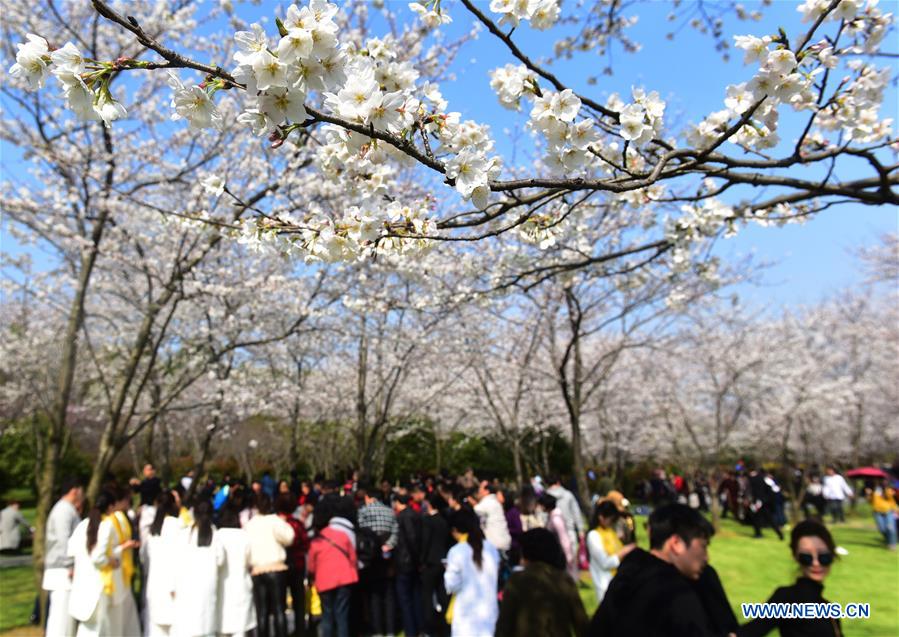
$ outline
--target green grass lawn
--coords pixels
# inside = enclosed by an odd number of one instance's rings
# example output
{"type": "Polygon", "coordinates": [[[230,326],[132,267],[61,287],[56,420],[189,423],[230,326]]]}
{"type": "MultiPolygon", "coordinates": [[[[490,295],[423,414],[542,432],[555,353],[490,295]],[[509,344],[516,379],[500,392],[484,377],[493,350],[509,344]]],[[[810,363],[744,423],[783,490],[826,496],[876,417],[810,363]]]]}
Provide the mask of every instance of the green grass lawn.
{"type": "Polygon", "coordinates": [[[0,569],[0,631],[5,631],[11,628],[28,624],[35,597],[35,589],[34,572],[31,566],[0,569]]]}
{"type": "MultiPolygon", "coordinates": [[[[867,509],[862,509],[845,524],[830,527],[838,544],[850,552],[836,562],[826,583],[824,595],[828,600],[845,604],[851,602],[866,602],[871,604],[871,618],[842,621],[846,636],[899,637],[899,554],[886,551],[871,518],[865,515],[867,509]]],[[[791,583],[797,575],[797,569],[790,557],[787,542],[779,542],[770,530],[763,539],[753,540],[751,529],[726,519],[710,547],[711,562],[718,571],[736,615],[741,623],[740,602],[764,602],[776,587],[791,583]]],[[[35,593],[31,566],[0,570],[0,633],[27,623],[35,593]]],[[[595,611],[596,601],[592,586],[588,585],[579,589],[589,615],[595,611]]],[[[640,543],[645,547],[646,535],[640,520],[640,543]]],[[[589,583],[589,575],[583,573],[583,581],[589,583]]]]}

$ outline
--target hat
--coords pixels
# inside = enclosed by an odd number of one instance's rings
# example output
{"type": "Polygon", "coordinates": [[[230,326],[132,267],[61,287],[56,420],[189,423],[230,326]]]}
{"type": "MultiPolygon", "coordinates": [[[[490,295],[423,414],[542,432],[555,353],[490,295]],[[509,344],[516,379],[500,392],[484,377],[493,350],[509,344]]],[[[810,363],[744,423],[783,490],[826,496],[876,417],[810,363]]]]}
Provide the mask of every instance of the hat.
{"type": "Polygon", "coordinates": [[[620,512],[626,512],[629,502],[622,493],[616,490],[612,490],[607,493],[605,497],[601,498],[599,502],[606,501],[611,501],[620,512]]]}

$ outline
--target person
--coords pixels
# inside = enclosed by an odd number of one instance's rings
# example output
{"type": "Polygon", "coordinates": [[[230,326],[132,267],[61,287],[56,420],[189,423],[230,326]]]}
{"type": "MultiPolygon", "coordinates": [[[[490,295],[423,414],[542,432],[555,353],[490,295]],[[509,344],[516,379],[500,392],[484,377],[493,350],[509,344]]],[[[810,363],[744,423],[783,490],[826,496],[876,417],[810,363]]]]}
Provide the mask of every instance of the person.
{"type": "Polygon", "coordinates": [[[46,526],[45,555],[42,589],[49,592],[49,603],[45,633],[49,637],[73,637],[76,629],[75,622],[68,610],[72,579],[74,559],[67,551],[69,540],[80,521],[79,511],[83,503],[83,485],[77,478],[68,477],[62,481],[62,495],[50,511],[46,526]]]}
{"type": "Polygon", "coordinates": [[[614,576],[621,560],[625,557],[635,548],[635,544],[623,545],[615,530],[615,524],[619,516],[619,510],[611,500],[598,502],[594,510],[591,523],[593,529],[587,534],[586,542],[589,558],[589,571],[595,587],[597,603],[601,603],[610,582],[614,576]]]}
{"type": "Polygon", "coordinates": [[[577,551],[571,540],[571,536],[566,527],[564,518],[557,507],[557,499],[547,491],[541,495],[538,501],[546,516],[546,528],[555,534],[559,542],[566,560],[566,569],[576,582],[578,578],[577,551]]]}
{"type": "Polygon", "coordinates": [[[847,497],[852,498],[854,494],[851,488],[841,474],[837,473],[833,466],[828,466],[822,482],[822,494],[825,500],[827,511],[831,513],[833,523],[844,522],[845,518],[843,502],[847,497]]]}
{"type": "Polygon", "coordinates": [[[138,485],[137,490],[140,496],[140,507],[152,506],[162,491],[161,480],[156,475],[156,471],[153,464],[147,462],[142,469],[143,479],[138,485]]]}
{"type": "Polygon", "coordinates": [[[175,606],[174,602],[175,586],[180,570],[178,561],[179,547],[184,526],[179,516],[179,505],[172,491],[163,491],[156,500],[156,513],[149,530],[145,563],[148,567],[146,599],[146,621],[148,637],[164,637],[169,635],[175,619],[175,606]]]}
{"type": "MultiPolygon", "coordinates": [[[[322,616],[319,628],[322,637],[349,637],[351,586],[358,581],[357,557],[354,545],[346,534],[337,528],[327,524],[327,516],[325,514],[322,526],[310,543],[310,548],[307,563],[308,572],[321,598],[322,616]]],[[[329,507],[328,499],[323,499],[324,506],[329,507]]],[[[315,512],[320,515],[320,510],[315,512]]]]}
{"type": "Polygon", "coordinates": [[[447,619],[451,625],[451,637],[491,637],[494,633],[498,613],[497,596],[497,585],[500,559],[498,551],[484,536],[477,515],[471,510],[463,507],[454,513],[450,520],[451,533],[457,543],[448,551],[444,581],[446,592],[453,595],[447,613],[447,619]]]}
{"type": "Polygon", "coordinates": [[[820,476],[816,475],[812,475],[804,493],[801,504],[805,519],[812,517],[811,509],[814,508],[814,516],[820,518],[823,516],[826,510],[826,501],[823,495],[823,487],[820,476]]]}
{"type": "Polygon", "coordinates": [[[728,471],[719,484],[717,494],[722,512],[721,518],[726,520],[728,513],[731,513],[732,517],[736,519],[738,514],[739,484],[733,473],[728,471]]]}
{"type": "Polygon", "coordinates": [[[194,472],[191,468],[180,480],[180,486],[182,490],[182,494],[189,492],[189,491],[194,479],[194,472]]]}
{"type": "MultiPolygon", "coordinates": [[[[74,570],[69,603],[69,613],[80,623],[76,632],[77,637],[94,637],[123,635],[120,627],[116,625],[111,606],[120,603],[126,593],[121,575],[120,562],[122,551],[135,546],[133,539],[117,545],[114,530],[109,518],[115,507],[116,495],[105,489],[98,496],[87,518],[78,524],[69,541],[68,552],[74,559],[74,570]]],[[[128,636],[139,637],[139,632],[128,636]]]]}
{"type": "Polygon", "coordinates": [[[770,526],[775,532],[780,540],[783,540],[783,533],[773,517],[775,495],[764,473],[760,471],[752,464],[747,461],[747,466],[750,470],[749,475],[749,485],[751,500],[749,507],[751,512],[751,518],[754,529],[754,538],[762,538],[762,526],[770,526]]]}
{"type": "Polygon", "coordinates": [[[305,527],[293,514],[295,509],[293,495],[289,491],[279,494],[275,507],[277,514],[290,525],[294,532],[294,541],[286,548],[287,580],[287,585],[286,589],[290,592],[294,617],[298,632],[302,633],[305,627],[303,625],[305,614],[305,589],[303,581],[305,576],[306,560],[306,554],[309,548],[309,539],[305,527]]]}
{"type": "Polygon", "coordinates": [[[606,495],[598,500],[598,502],[611,501],[616,508],[618,513],[618,517],[614,525],[614,528],[622,544],[632,544],[636,543],[636,525],[632,514],[629,509],[630,502],[620,491],[614,490],[610,490],[606,495]]]}
{"type": "Polygon", "coordinates": [[[614,637],[636,635],[647,637],[706,637],[714,634],[710,619],[694,582],[698,580],[708,561],[707,547],[714,530],[709,522],[697,511],[683,504],[668,504],[655,509],[649,518],[649,530],[650,552],[635,548],[623,559],[607,590],[604,598],[592,620],[587,634],[591,637],[614,637]]]}
{"type": "Polygon", "coordinates": [[[559,542],[552,532],[539,528],[528,531],[521,536],[521,561],[523,569],[512,574],[504,589],[495,632],[495,637],[581,637],[585,634],[589,621],[576,585],[566,574],[566,566],[559,542]]]}
{"type": "Polygon", "coordinates": [[[866,489],[867,495],[870,502],[877,527],[886,542],[889,549],[895,551],[897,547],[897,525],[896,514],[899,509],[895,497],[895,490],[889,486],[889,480],[883,477],[873,489],[866,489]]]}
{"type": "MultiPolygon", "coordinates": [[[[575,556],[574,567],[577,567],[576,558],[579,542],[583,542],[585,534],[584,520],[576,498],[572,492],[562,486],[560,477],[551,475],[548,479],[549,487],[546,492],[556,498],[556,505],[564,520],[570,543],[575,556]]],[[[569,572],[571,572],[571,562],[569,562],[569,572]]],[[[573,576],[577,579],[576,569],[573,576]]]]}
{"type": "Polygon", "coordinates": [[[392,553],[398,541],[398,528],[397,519],[391,508],[386,505],[370,485],[364,483],[358,485],[356,493],[363,505],[358,509],[358,554],[362,567],[359,573],[361,589],[368,612],[371,632],[375,635],[392,635],[396,632],[395,603],[395,583],[393,575],[390,571],[392,564],[392,553]]]}
{"type": "Polygon", "coordinates": [[[405,635],[415,636],[419,634],[423,624],[421,593],[421,586],[419,576],[419,559],[421,543],[421,517],[410,506],[411,496],[407,494],[398,494],[394,500],[394,509],[396,513],[399,531],[397,545],[394,551],[394,564],[396,571],[396,591],[405,635]]]}
{"type": "Polygon", "coordinates": [[[212,523],[213,507],[211,501],[205,499],[197,502],[193,512],[194,523],[182,531],[184,538],[179,545],[179,573],[175,587],[175,618],[172,628],[172,634],[181,637],[214,637],[219,631],[218,593],[219,571],[225,560],[224,549],[218,539],[218,534],[212,523]]]}
{"type": "Polygon", "coordinates": [[[266,470],[263,474],[260,484],[261,491],[267,495],[272,500],[274,500],[276,489],[276,484],[275,479],[271,476],[270,472],[266,470]]]}
{"type": "Polygon", "coordinates": [[[286,562],[286,547],[294,542],[294,532],[290,525],[272,511],[272,502],[267,493],[261,491],[257,496],[258,513],[247,522],[245,529],[249,539],[251,572],[253,585],[253,593],[257,619],[257,634],[261,637],[269,637],[269,614],[273,615],[274,631],[275,637],[287,637],[287,627],[284,603],[285,597],[287,567],[286,562]]]}
{"type": "Polygon", "coordinates": [[[250,558],[249,539],[247,533],[240,526],[239,511],[233,503],[227,503],[222,510],[216,535],[224,554],[224,561],[219,573],[220,580],[219,629],[221,635],[231,637],[243,637],[257,625],[253,595],[250,558]]]}
{"type": "Polygon", "coordinates": [[[29,527],[20,510],[20,503],[15,500],[11,500],[7,504],[0,512],[0,553],[14,553],[18,552],[22,543],[22,537],[21,528],[24,528],[28,533],[29,527]]]}
{"type": "MultiPolygon", "coordinates": [[[[790,538],[790,548],[792,556],[799,566],[800,576],[793,585],[777,588],[768,600],[768,603],[791,604],[828,604],[822,595],[825,580],[829,573],[835,557],[835,543],[828,529],[820,522],[811,519],[800,522],[793,528],[790,538]]],[[[738,628],[736,632],[738,637],[762,637],[778,627],[781,637],[795,637],[830,636],[839,637],[843,634],[838,618],[758,618],[738,628]]]]}
{"type": "Polygon", "coordinates": [[[485,537],[501,552],[508,551],[512,543],[502,503],[498,500],[496,487],[488,481],[484,480],[480,482],[477,494],[478,501],[473,508],[480,518],[485,537]]]}
{"type": "Polygon", "coordinates": [[[113,597],[113,603],[110,607],[111,619],[114,634],[127,635],[140,635],[141,631],[139,618],[133,592],[133,583],[137,561],[136,562],[134,548],[140,545],[134,538],[133,526],[128,514],[130,508],[132,493],[129,485],[113,489],[116,500],[113,512],[107,517],[113,528],[115,544],[123,547],[120,556],[120,571],[122,582],[122,593],[113,597]]]}
{"type": "Polygon", "coordinates": [[[448,599],[444,585],[444,570],[443,562],[448,552],[450,535],[449,527],[441,512],[441,506],[446,501],[435,491],[427,495],[426,512],[421,522],[421,552],[419,557],[423,611],[423,629],[425,634],[434,636],[444,634],[447,626],[442,616],[447,607],[448,599]]]}
{"type": "Polygon", "coordinates": [[[507,560],[511,567],[519,565],[521,552],[520,539],[524,532],[523,527],[521,512],[514,492],[510,491],[503,492],[503,503],[504,513],[508,530],[510,537],[510,547],[507,553],[507,560]]]}

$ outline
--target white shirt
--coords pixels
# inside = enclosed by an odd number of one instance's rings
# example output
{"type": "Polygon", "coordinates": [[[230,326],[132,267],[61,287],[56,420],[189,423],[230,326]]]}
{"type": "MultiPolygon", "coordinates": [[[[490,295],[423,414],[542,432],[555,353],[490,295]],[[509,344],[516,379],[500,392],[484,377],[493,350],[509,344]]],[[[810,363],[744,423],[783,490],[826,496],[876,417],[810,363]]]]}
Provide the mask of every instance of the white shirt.
{"type": "Polygon", "coordinates": [[[511,539],[503,507],[497,498],[495,494],[488,494],[475,505],[474,509],[480,518],[485,537],[500,551],[507,551],[511,545],[511,539]]]}
{"type": "Polygon", "coordinates": [[[848,496],[852,496],[853,492],[841,474],[835,474],[833,475],[824,475],[822,482],[823,486],[822,491],[824,498],[828,500],[843,500],[848,496]]]}

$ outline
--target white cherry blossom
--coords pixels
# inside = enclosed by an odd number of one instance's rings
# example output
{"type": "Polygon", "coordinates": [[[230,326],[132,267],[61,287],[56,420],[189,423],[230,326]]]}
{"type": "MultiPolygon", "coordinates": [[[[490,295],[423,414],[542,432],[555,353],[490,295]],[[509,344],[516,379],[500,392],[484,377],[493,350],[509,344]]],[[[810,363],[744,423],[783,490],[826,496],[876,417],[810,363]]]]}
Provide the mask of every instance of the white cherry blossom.
{"type": "Polygon", "coordinates": [[[16,63],[8,71],[13,76],[21,76],[25,78],[33,91],[43,87],[48,70],[48,64],[46,58],[49,54],[47,41],[42,37],[30,33],[26,35],[27,42],[17,45],[16,63]]]}

